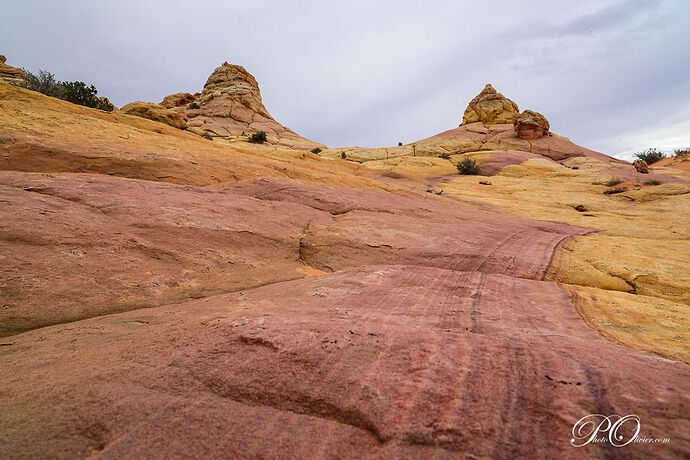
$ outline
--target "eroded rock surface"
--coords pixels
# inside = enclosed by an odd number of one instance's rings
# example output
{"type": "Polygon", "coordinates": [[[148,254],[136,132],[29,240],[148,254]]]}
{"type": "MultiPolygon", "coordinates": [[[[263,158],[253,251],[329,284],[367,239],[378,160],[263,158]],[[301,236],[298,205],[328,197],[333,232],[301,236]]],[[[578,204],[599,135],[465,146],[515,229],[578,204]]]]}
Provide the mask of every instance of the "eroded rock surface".
{"type": "Polygon", "coordinates": [[[496,91],[491,84],[487,84],[481,92],[474,98],[470,102],[463,115],[462,125],[465,125],[480,122],[487,124],[504,124],[513,123],[513,117],[520,113],[517,104],[496,91]]]}
{"type": "Polygon", "coordinates": [[[540,113],[529,110],[525,110],[521,114],[515,115],[513,122],[514,130],[517,136],[521,139],[532,140],[541,138],[548,135],[550,126],[548,120],[540,113]]]}
{"type": "Polygon", "coordinates": [[[504,212],[483,210],[421,195],[401,196],[391,194],[301,185],[278,179],[261,179],[240,183],[226,190],[127,180],[96,175],[51,175],[0,172],[1,210],[15,216],[0,223],[0,243],[6,268],[3,281],[5,306],[0,312],[0,336],[49,325],[125,310],[155,306],[304,276],[303,264],[324,271],[384,263],[441,267],[459,270],[476,270],[539,279],[544,275],[554,247],[566,237],[588,232],[578,227],[516,219],[504,212]]]}
{"type": "Polygon", "coordinates": [[[6,58],[4,55],[0,55],[0,83],[4,83],[9,84],[20,86],[24,86],[26,82],[25,79],[25,74],[22,69],[13,67],[7,64],[6,63],[6,58]]]}
{"type": "Polygon", "coordinates": [[[642,160],[634,160],[632,164],[636,171],[640,173],[646,174],[649,173],[649,167],[646,161],[642,160]]]}
{"type": "Polygon", "coordinates": [[[255,78],[241,66],[229,64],[225,62],[210,75],[200,95],[196,101],[200,109],[188,109],[189,126],[200,130],[209,132],[213,137],[246,136],[262,131],[267,134],[269,142],[288,146],[304,148],[312,148],[323,145],[303,138],[274,120],[263,104],[258,84],[255,78]]]}
{"type": "Polygon", "coordinates": [[[171,109],[177,107],[183,107],[188,105],[196,100],[198,96],[188,93],[182,92],[166,96],[160,104],[160,105],[166,108],[171,109]]]}
{"type": "Polygon", "coordinates": [[[123,106],[120,110],[126,114],[138,116],[169,125],[179,129],[187,129],[187,124],[183,115],[177,112],[165,109],[161,105],[149,102],[145,102],[137,101],[123,106]]]}
{"type": "MultiPolygon", "coordinates": [[[[324,457],[536,457],[582,458],[582,451],[569,445],[573,423],[588,413],[634,413],[640,417],[645,435],[671,438],[670,445],[635,444],[626,450],[626,458],[681,457],[690,450],[685,428],[689,406],[690,370],[687,366],[613,344],[587,326],[572,307],[568,294],[556,284],[501,275],[401,265],[364,267],[197,300],[47,328],[12,337],[13,346],[0,348],[3,417],[0,421],[6,455],[82,457],[96,453],[105,459],[138,456],[231,456],[235,458],[324,457]]],[[[585,451],[592,457],[615,456],[618,448],[596,443],[585,451]]]]}

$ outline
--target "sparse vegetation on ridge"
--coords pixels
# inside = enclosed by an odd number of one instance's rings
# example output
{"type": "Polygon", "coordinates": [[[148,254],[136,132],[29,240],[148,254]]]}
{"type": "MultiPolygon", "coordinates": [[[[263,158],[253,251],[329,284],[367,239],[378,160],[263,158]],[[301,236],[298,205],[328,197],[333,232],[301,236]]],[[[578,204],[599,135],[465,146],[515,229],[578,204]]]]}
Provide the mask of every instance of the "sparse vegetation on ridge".
{"type": "Polygon", "coordinates": [[[643,151],[635,153],[635,157],[640,160],[645,161],[649,165],[650,165],[663,159],[666,158],[666,154],[660,151],[655,148],[649,148],[643,151]]]}
{"type": "Polygon", "coordinates": [[[88,85],[82,81],[64,82],[55,79],[54,74],[43,70],[39,70],[37,75],[23,68],[25,73],[26,87],[31,90],[36,91],[49,96],[54,97],[76,104],[109,112],[114,110],[115,106],[106,98],[97,96],[97,90],[94,85],[88,85]]]}
{"type": "Polygon", "coordinates": [[[317,147],[313,149],[312,148],[311,153],[317,154],[321,152],[322,150],[319,148],[317,147]]]}

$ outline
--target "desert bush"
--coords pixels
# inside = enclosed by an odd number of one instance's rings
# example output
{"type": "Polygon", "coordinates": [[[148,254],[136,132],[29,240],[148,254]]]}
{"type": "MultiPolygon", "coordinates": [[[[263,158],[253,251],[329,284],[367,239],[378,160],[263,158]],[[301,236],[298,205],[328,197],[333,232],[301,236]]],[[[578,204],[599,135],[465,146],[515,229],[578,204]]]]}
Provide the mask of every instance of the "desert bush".
{"type": "Polygon", "coordinates": [[[663,152],[658,150],[654,148],[649,148],[641,152],[635,153],[635,157],[640,160],[645,161],[649,165],[650,165],[663,159],[667,157],[663,152]]]}
{"type": "Polygon", "coordinates": [[[346,153],[343,151],[342,150],[340,154],[341,158],[342,159],[346,159],[346,153]]]}
{"type": "Polygon", "coordinates": [[[658,180],[650,180],[643,183],[646,185],[650,185],[657,186],[662,184],[662,182],[658,180]]]}
{"type": "Polygon", "coordinates": [[[403,143],[402,142],[398,142],[398,146],[403,146],[403,143]]]}
{"type": "Polygon", "coordinates": [[[260,132],[254,133],[249,137],[249,142],[259,144],[266,142],[267,138],[267,136],[265,132],[261,131],[260,132]]]}
{"type": "Polygon", "coordinates": [[[474,160],[469,157],[465,157],[462,161],[458,162],[456,166],[460,174],[465,175],[479,175],[481,172],[480,168],[477,164],[475,160],[474,160]]]}
{"type": "Polygon", "coordinates": [[[83,82],[79,81],[69,82],[63,82],[56,80],[54,74],[40,69],[37,76],[24,68],[27,83],[26,87],[31,90],[36,91],[49,96],[58,98],[69,102],[88,107],[108,111],[114,110],[114,105],[106,98],[97,96],[97,90],[94,85],[87,85],[83,82]]]}
{"type": "Polygon", "coordinates": [[[38,74],[34,74],[26,69],[23,69],[25,73],[26,87],[31,90],[53,97],[62,98],[63,88],[60,81],[56,80],[54,74],[43,70],[39,69],[38,74]]]}
{"type": "Polygon", "coordinates": [[[311,152],[312,153],[317,154],[321,152],[322,151],[321,149],[317,147],[317,148],[312,149],[311,152]]]}
{"type": "Polygon", "coordinates": [[[98,97],[98,102],[95,108],[109,112],[112,112],[115,108],[115,106],[111,103],[107,97],[98,97]]]}
{"type": "Polygon", "coordinates": [[[201,135],[201,137],[202,137],[209,140],[213,140],[213,136],[209,135],[211,134],[205,131],[201,135]]]}
{"type": "Polygon", "coordinates": [[[450,154],[448,153],[443,153],[439,155],[440,158],[449,160],[450,158],[450,154]]]}
{"type": "Polygon", "coordinates": [[[690,155],[690,148],[685,148],[683,149],[675,149],[674,152],[674,156],[677,157],[685,157],[689,155],[690,155]]]}
{"type": "Polygon", "coordinates": [[[199,109],[200,107],[200,105],[199,104],[195,102],[191,102],[188,106],[189,109],[199,109]]]}
{"type": "Polygon", "coordinates": [[[105,98],[99,98],[97,95],[97,91],[94,85],[86,85],[84,82],[78,81],[72,82],[61,82],[63,89],[62,99],[76,104],[108,111],[112,111],[115,107],[105,98]]]}

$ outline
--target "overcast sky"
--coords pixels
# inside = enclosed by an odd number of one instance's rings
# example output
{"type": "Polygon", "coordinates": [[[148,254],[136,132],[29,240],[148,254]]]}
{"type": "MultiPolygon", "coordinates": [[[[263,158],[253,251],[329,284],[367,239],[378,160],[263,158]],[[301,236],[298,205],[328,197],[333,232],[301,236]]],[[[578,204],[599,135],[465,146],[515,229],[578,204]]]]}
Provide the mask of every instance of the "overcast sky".
{"type": "Polygon", "coordinates": [[[629,160],[632,152],[651,146],[666,149],[690,146],[690,0],[605,1],[409,1],[161,1],[51,1],[25,0],[3,3],[0,33],[0,51],[13,66],[48,70],[62,80],[82,80],[93,84],[118,107],[135,100],[159,102],[165,95],[181,91],[200,92],[209,74],[224,61],[242,65],[259,80],[264,104],[275,119],[304,136],[333,146],[388,146],[415,141],[459,125],[467,103],[489,82],[521,108],[542,112],[551,122],[551,130],[587,147],[629,160]]]}

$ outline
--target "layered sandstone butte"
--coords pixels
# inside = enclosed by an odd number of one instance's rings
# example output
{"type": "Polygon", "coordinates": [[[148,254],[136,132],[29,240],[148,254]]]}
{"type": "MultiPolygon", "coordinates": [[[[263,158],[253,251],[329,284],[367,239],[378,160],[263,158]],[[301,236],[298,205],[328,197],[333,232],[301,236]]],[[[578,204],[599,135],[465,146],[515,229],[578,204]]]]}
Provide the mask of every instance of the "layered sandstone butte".
{"type": "MultiPolygon", "coordinates": [[[[134,458],[218,457],[245,458],[687,458],[690,454],[690,322],[687,272],[690,176],[681,160],[650,166],[648,176],[663,185],[646,186],[631,165],[578,146],[556,135],[529,141],[516,137],[511,124],[468,124],[407,146],[376,150],[344,149],[346,158],[384,157],[362,163],[341,160],[340,150],[321,157],[296,149],[213,142],[153,120],[89,109],[0,82],[0,369],[0,458],[134,458]],[[574,422],[591,413],[640,416],[642,437],[671,439],[665,444],[638,443],[619,449],[602,442],[577,449],[570,445],[574,422]],[[474,157],[490,178],[444,173],[460,156],[474,157]],[[630,188],[620,196],[601,193],[614,176],[630,188]]],[[[182,96],[169,99],[171,110],[193,110],[182,96]]]]}
{"type": "Polygon", "coordinates": [[[464,113],[461,125],[464,125],[479,122],[490,124],[504,124],[513,123],[513,117],[520,113],[517,104],[496,91],[491,84],[487,84],[481,92],[474,98],[470,102],[464,113]]]}
{"type": "Polygon", "coordinates": [[[127,113],[162,122],[181,129],[188,127],[190,131],[202,136],[220,141],[247,141],[253,133],[265,132],[269,144],[305,150],[325,147],[324,145],[304,138],[279,123],[272,117],[263,104],[258,84],[255,78],[241,66],[225,62],[210,75],[201,93],[178,93],[166,96],[160,104],[145,102],[135,102],[121,108],[127,113]]]}
{"type": "Polygon", "coordinates": [[[24,86],[25,84],[25,74],[22,69],[16,68],[6,64],[6,58],[4,55],[0,55],[0,83],[13,84],[11,85],[24,86]]]}
{"type": "Polygon", "coordinates": [[[195,101],[200,108],[187,110],[190,128],[196,132],[205,132],[215,137],[240,136],[249,136],[254,133],[265,132],[269,143],[301,148],[313,148],[324,145],[303,138],[274,120],[263,104],[258,84],[255,78],[241,66],[225,62],[210,75],[200,95],[195,101]]]}

